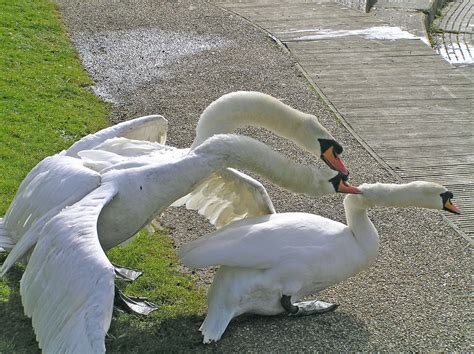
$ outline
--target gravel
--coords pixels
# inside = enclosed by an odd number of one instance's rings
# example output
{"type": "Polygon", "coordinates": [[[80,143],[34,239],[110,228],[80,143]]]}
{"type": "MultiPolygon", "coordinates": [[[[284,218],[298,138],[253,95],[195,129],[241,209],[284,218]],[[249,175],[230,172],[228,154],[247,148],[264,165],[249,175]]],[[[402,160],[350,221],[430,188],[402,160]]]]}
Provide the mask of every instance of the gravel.
{"type": "MultiPolygon", "coordinates": [[[[164,115],[170,122],[168,144],[178,147],[189,147],[194,137],[194,129],[200,113],[210,102],[228,92],[239,90],[254,90],[267,93],[300,110],[314,114],[345,148],[344,159],[351,172],[351,184],[356,185],[363,182],[396,182],[392,176],[378,164],[333,115],[297,69],[295,60],[262,31],[238,16],[202,1],[163,1],[139,0],[119,2],[110,0],[81,1],[59,0],[60,8],[71,36],[86,67],[95,80],[94,91],[112,103],[111,121],[116,122],[144,115],[156,113],[164,115]]],[[[195,351],[239,352],[244,351],[286,352],[299,350],[343,351],[472,350],[469,307],[471,252],[466,242],[445,223],[438,212],[416,209],[379,209],[370,211],[370,215],[381,236],[381,248],[377,262],[368,270],[322,293],[321,300],[339,303],[340,307],[335,313],[303,318],[246,316],[233,320],[219,343],[206,346],[196,344],[195,351]]],[[[343,197],[338,195],[314,199],[292,194],[264,181],[278,211],[305,211],[344,221],[343,197]]],[[[208,223],[194,213],[169,208],[162,219],[177,247],[212,230],[208,223]]],[[[293,144],[281,139],[262,129],[246,128],[241,132],[263,141],[297,161],[321,165],[315,158],[303,152],[293,144]]],[[[206,286],[212,281],[212,271],[200,271],[195,274],[196,280],[206,286]]]]}

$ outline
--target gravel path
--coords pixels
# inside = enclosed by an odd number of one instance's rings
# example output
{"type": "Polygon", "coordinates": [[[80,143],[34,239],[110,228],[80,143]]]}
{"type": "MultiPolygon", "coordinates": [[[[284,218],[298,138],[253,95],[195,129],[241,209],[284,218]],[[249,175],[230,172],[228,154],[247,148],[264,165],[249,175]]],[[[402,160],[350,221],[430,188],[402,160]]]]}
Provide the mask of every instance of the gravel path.
{"type": "MultiPolygon", "coordinates": [[[[115,122],[152,113],[162,113],[170,122],[168,144],[179,147],[188,147],[193,139],[195,126],[200,113],[211,101],[228,92],[238,90],[255,90],[267,93],[298,109],[315,114],[345,148],[344,159],[351,172],[351,182],[355,185],[364,182],[394,182],[389,173],[379,166],[334,117],[296,68],[294,59],[284,52],[264,33],[240,18],[202,1],[166,1],[136,0],[123,2],[99,0],[85,4],[78,1],[60,0],[60,9],[85,66],[96,80],[94,91],[113,103],[111,120],[115,122]]],[[[469,307],[471,256],[469,246],[442,219],[438,212],[412,209],[403,210],[382,209],[369,212],[381,236],[381,250],[376,264],[367,271],[321,294],[321,299],[341,304],[336,312],[322,316],[302,318],[245,316],[233,321],[220,342],[209,346],[199,345],[192,349],[199,351],[211,350],[220,352],[322,350],[470,350],[469,307]]],[[[266,183],[277,211],[305,211],[344,221],[342,196],[325,197],[316,200],[292,194],[266,183]]],[[[212,230],[206,222],[192,213],[180,210],[168,210],[163,219],[177,247],[212,230]]],[[[264,141],[296,160],[305,163],[315,163],[315,159],[289,143],[263,130],[245,129],[245,133],[264,141]]],[[[196,276],[202,283],[210,283],[210,272],[199,272],[196,276]]]]}

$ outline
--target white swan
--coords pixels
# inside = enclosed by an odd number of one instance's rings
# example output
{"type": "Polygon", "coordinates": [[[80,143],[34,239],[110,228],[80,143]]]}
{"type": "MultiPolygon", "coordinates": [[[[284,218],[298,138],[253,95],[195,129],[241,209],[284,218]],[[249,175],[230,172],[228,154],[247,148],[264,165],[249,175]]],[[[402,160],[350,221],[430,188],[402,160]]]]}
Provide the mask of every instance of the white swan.
{"type": "MultiPolygon", "coordinates": [[[[95,162],[88,166],[97,170],[108,167],[125,159],[150,156],[157,160],[169,161],[179,159],[214,134],[231,133],[237,129],[248,125],[266,128],[280,136],[293,141],[300,147],[325,161],[329,167],[347,176],[348,172],[339,155],[344,150],[319,122],[315,116],[298,111],[270,96],[259,92],[238,91],[224,95],[209,105],[201,115],[196,128],[196,137],[190,149],[177,149],[147,142],[122,139],[105,142],[94,149],[104,151],[100,158],[94,153],[95,162]]],[[[215,173],[201,183],[188,195],[173,204],[173,206],[185,205],[189,209],[196,210],[218,228],[236,220],[251,216],[264,215],[276,212],[264,187],[254,179],[230,168],[215,173]]],[[[88,156],[82,152],[81,157],[87,161],[88,156]]]]}
{"type": "Polygon", "coordinates": [[[333,310],[337,305],[316,301],[308,301],[292,304],[305,296],[316,293],[349,277],[369,267],[374,261],[378,253],[379,240],[377,231],[367,216],[367,209],[377,206],[402,207],[418,207],[445,210],[459,214],[459,210],[451,201],[453,194],[438,184],[426,182],[414,182],[402,185],[384,184],[365,184],[359,187],[363,194],[347,196],[344,201],[347,225],[315,215],[302,213],[282,213],[241,220],[205,237],[185,245],[181,251],[182,262],[188,266],[198,268],[221,265],[208,292],[208,313],[200,329],[204,337],[204,343],[219,340],[231,319],[243,313],[274,315],[286,311],[292,314],[302,314],[321,313],[333,310]]]}
{"type": "MultiPolygon", "coordinates": [[[[305,114],[286,105],[271,96],[257,92],[234,92],[223,96],[212,103],[205,109],[200,118],[196,130],[196,137],[192,145],[191,150],[214,134],[231,132],[240,127],[251,125],[264,127],[280,135],[296,142],[300,147],[325,160],[330,167],[346,175],[348,172],[339,156],[343,149],[332,137],[313,115],[305,114]]],[[[166,162],[176,161],[184,157],[191,149],[178,149],[166,146],[167,120],[161,116],[152,115],[121,123],[82,138],[68,149],[57,155],[84,159],[88,167],[98,172],[117,163],[140,158],[166,162]],[[99,150],[95,152],[86,152],[92,149],[99,150]]],[[[83,161],[74,161],[57,157],[54,161],[55,177],[49,172],[51,162],[48,158],[38,164],[28,175],[22,183],[4,218],[0,220],[0,250],[10,250],[33,225],[48,212],[53,214],[75,201],[73,190],[76,179],[63,179],[60,175],[61,169],[68,170],[68,164],[83,164],[83,161]],[[51,194],[52,185],[57,186],[51,194]],[[65,166],[60,166],[61,160],[65,166]]],[[[197,210],[211,221],[218,228],[232,221],[247,217],[274,213],[274,208],[264,187],[255,179],[231,169],[226,169],[213,174],[203,181],[188,195],[176,202],[176,206],[184,204],[189,208],[197,210]]]]}
{"type": "MultiPolygon", "coordinates": [[[[251,138],[235,135],[216,135],[200,145],[184,157],[176,161],[156,163],[152,158],[129,161],[98,173],[82,165],[79,159],[66,156],[53,156],[44,161],[49,167],[49,173],[62,178],[52,178],[57,184],[49,183],[50,190],[41,189],[45,196],[59,186],[62,191],[67,185],[75,187],[68,199],[68,207],[49,211],[31,226],[11,251],[0,271],[0,275],[4,274],[12,264],[35,245],[20,284],[20,292],[26,315],[31,317],[34,329],[41,348],[46,352],[100,353],[105,351],[104,338],[110,324],[114,294],[114,269],[103,252],[128,239],[174,201],[193,190],[196,185],[215,171],[231,166],[250,170],[292,190],[314,196],[333,193],[341,189],[350,192],[359,192],[346,183],[340,173],[297,164],[275,152],[265,145],[251,138]],[[64,159],[69,160],[71,164],[65,164],[64,159]]],[[[31,181],[28,188],[34,188],[35,182],[31,181]]]]}

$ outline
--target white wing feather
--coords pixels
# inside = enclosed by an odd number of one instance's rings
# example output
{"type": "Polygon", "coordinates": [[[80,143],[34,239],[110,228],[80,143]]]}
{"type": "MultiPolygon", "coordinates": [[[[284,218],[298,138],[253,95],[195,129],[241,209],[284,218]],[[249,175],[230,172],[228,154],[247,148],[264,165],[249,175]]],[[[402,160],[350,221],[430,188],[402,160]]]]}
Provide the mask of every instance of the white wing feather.
{"type": "Polygon", "coordinates": [[[163,117],[159,115],[150,115],[120,123],[114,126],[102,130],[94,134],[91,134],[81,139],[75,143],[68,149],[64,152],[67,156],[78,157],[78,152],[95,148],[95,147],[108,139],[118,137],[155,142],[165,144],[168,124],[168,121],[163,117]]]}
{"type": "Polygon", "coordinates": [[[156,164],[161,162],[165,163],[178,160],[188,153],[189,149],[179,149],[152,142],[136,140],[125,138],[111,138],[100,144],[91,150],[85,150],[78,152],[78,155],[86,166],[98,172],[105,173],[105,171],[112,169],[118,170],[140,166],[151,162],[156,164]]]}
{"type": "Polygon", "coordinates": [[[175,202],[173,206],[185,205],[189,209],[196,210],[202,215],[209,219],[218,229],[230,223],[241,219],[270,214],[274,214],[275,210],[269,196],[262,184],[256,180],[236,170],[230,168],[216,172],[202,182],[189,194],[175,202]]]}
{"type": "Polygon", "coordinates": [[[10,250],[14,247],[15,243],[14,242],[5,228],[3,218],[0,218],[0,252],[2,252],[10,250]]]}
{"type": "Polygon", "coordinates": [[[9,236],[13,243],[17,243],[41,219],[47,214],[55,215],[66,206],[75,203],[100,185],[101,178],[99,174],[83,166],[82,161],[68,156],[54,155],[43,160],[34,167],[21,184],[3,220],[3,232],[9,236]]]}
{"type": "Polygon", "coordinates": [[[154,156],[158,158],[179,150],[181,154],[186,154],[189,149],[179,149],[155,142],[125,138],[110,138],[93,148],[95,150],[100,150],[116,154],[125,157],[154,156]]]}
{"type": "Polygon", "coordinates": [[[66,208],[46,223],[31,256],[20,284],[20,292],[26,316],[31,317],[37,340],[45,353],[105,353],[105,336],[110,324],[113,309],[114,289],[114,269],[104,253],[99,242],[97,232],[97,220],[102,209],[117,193],[112,185],[103,185],[72,206],[66,208]]]}

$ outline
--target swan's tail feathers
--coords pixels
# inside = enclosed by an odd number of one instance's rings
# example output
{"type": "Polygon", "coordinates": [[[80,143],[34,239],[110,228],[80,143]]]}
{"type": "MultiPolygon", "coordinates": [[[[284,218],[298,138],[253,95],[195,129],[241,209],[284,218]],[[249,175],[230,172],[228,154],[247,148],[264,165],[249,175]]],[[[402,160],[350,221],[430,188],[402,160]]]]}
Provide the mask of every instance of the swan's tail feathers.
{"type": "Polygon", "coordinates": [[[3,218],[0,218],[0,252],[10,251],[14,246],[15,244],[14,240],[10,237],[5,227],[3,220],[3,218]]]}
{"type": "Polygon", "coordinates": [[[232,319],[234,315],[233,311],[222,308],[217,310],[210,309],[204,321],[199,329],[203,335],[203,343],[207,344],[208,343],[215,342],[219,341],[227,327],[229,323],[232,319]]]}
{"type": "Polygon", "coordinates": [[[199,330],[203,333],[203,343],[210,343],[219,341],[231,320],[237,315],[240,314],[238,308],[239,296],[236,297],[236,293],[233,287],[233,271],[229,268],[225,267],[221,267],[214,276],[214,280],[208,291],[208,312],[206,317],[199,330]]]}

